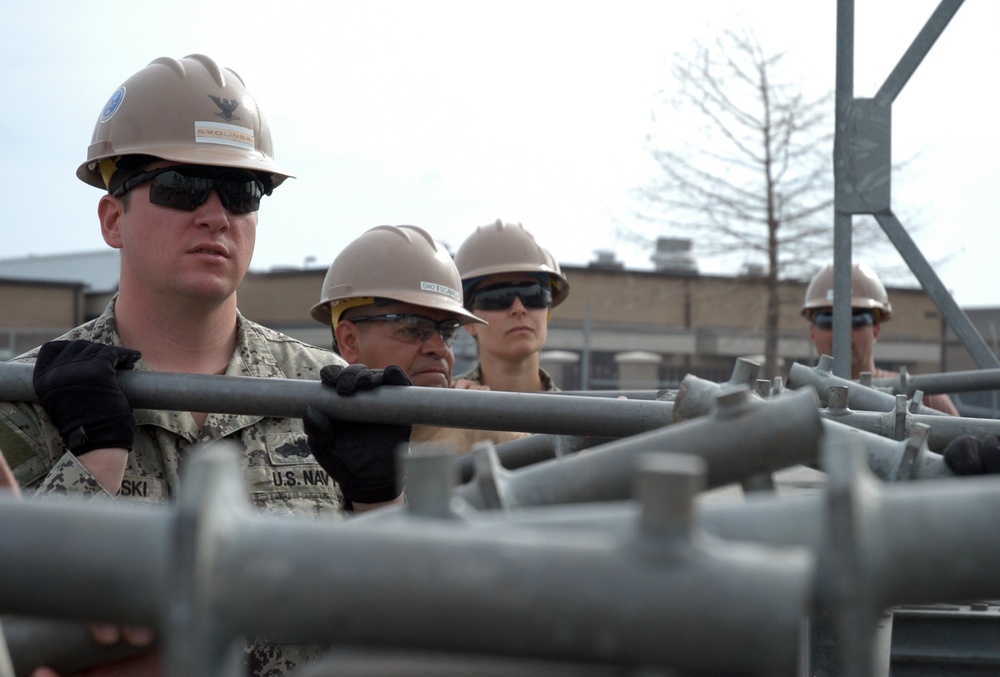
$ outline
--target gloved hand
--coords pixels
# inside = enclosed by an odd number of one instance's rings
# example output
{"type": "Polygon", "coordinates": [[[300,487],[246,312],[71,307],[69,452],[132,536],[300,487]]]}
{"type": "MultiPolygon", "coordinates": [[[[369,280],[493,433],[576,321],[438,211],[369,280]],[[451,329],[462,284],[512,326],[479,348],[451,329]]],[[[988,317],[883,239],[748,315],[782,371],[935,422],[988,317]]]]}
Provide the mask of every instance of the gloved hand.
{"type": "Polygon", "coordinates": [[[370,390],[380,385],[390,385],[409,386],[413,384],[403,370],[394,364],[384,369],[371,369],[363,364],[354,364],[346,367],[342,367],[338,365],[329,365],[322,368],[320,374],[322,383],[336,388],[337,393],[341,395],[350,395],[358,391],[370,390]]]}
{"type": "Polygon", "coordinates": [[[971,435],[965,435],[957,437],[948,444],[943,451],[943,455],[946,465],[957,475],[969,475],[996,474],[1000,473],[1000,438],[992,434],[987,434],[981,438],[971,435]]]}
{"type": "MultiPolygon", "coordinates": [[[[411,431],[411,425],[363,423],[333,420],[315,407],[307,406],[303,419],[310,449],[317,461],[340,486],[345,498],[352,503],[375,503],[393,500],[402,493],[403,479],[397,478],[396,451],[400,444],[408,444],[411,431]]],[[[348,396],[359,390],[369,390],[380,385],[412,385],[405,373],[398,366],[390,366],[384,370],[368,368],[360,363],[345,368],[331,365],[320,370],[322,384],[335,388],[340,395],[348,396]]]]}
{"type": "Polygon", "coordinates": [[[119,384],[118,369],[130,369],[141,356],[139,351],[77,339],[70,341],[54,341],[44,344],[40,349],[33,372],[33,386],[41,404],[60,433],[68,449],[78,456],[94,449],[112,447],[132,449],[136,424],[132,409],[119,384]]]}

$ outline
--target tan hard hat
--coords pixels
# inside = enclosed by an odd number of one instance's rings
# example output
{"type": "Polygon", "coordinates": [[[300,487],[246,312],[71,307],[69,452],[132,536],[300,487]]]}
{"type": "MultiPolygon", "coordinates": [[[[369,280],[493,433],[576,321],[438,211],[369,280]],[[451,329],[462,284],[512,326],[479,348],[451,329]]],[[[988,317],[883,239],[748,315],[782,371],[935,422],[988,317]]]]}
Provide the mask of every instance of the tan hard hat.
{"type": "Polygon", "coordinates": [[[85,161],[77,170],[77,177],[95,187],[106,188],[109,170],[102,176],[101,161],[129,155],[144,155],[182,163],[231,167],[250,170],[270,177],[273,188],[290,176],[275,164],[271,135],[267,124],[254,98],[248,93],[242,80],[233,70],[221,67],[210,58],[198,53],[179,59],[160,57],[125,81],[112,95],[99,115],[85,161]]]}
{"type": "Polygon", "coordinates": [[[345,247],[332,263],[325,278],[320,302],[311,308],[311,315],[318,321],[329,325],[332,321],[331,306],[359,299],[385,298],[452,313],[463,324],[484,322],[464,308],[459,273],[449,252],[424,229],[414,226],[395,226],[383,225],[368,230],[345,247]]]}
{"type": "MultiPolygon", "coordinates": [[[[853,263],[852,268],[852,308],[877,310],[877,321],[884,322],[891,318],[892,310],[886,289],[877,274],[870,267],[863,263],[853,263]]],[[[833,266],[831,262],[819,272],[810,283],[806,291],[804,303],[801,312],[804,317],[811,318],[812,312],[818,308],[831,308],[833,304],[834,275],[833,266]]]]}
{"type": "Polygon", "coordinates": [[[489,275],[514,272],[542,273],[548,276],[555,306],[565,300],[569,292],[569,284],[551,253],[537,243],[534,237],[519,223],[506,223],[499,219],[492,224],[481,226],[462,243],[455,256],[455,262],[460,272],[466,294],[482,278],[489,275]]]}

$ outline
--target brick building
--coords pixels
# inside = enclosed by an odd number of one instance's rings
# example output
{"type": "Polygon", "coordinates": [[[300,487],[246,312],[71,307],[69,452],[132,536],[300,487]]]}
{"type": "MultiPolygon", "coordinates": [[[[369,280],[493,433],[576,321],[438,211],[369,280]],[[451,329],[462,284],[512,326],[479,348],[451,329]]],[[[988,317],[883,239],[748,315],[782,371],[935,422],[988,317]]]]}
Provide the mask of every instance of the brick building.
{"type": "MultiPolygon", "coordinates": [[[[687,372],[718,381],[727,380],[737,356],[761,356],[764,350],[765,280],[752,274],[734,277],[701,275],[686,265],[667,265],[664,270],[628,270],[605,254],[589,265],[563,268],[572,288],[569,298],[553,312],[544,363],[564,389],[673,387],[687,372]]],[[[100,313],[117,288],[118,253],[107,251],[0,261],[0,350],[4,356],[14,356],[100,313]]],[[[330,330],[311,319],[308,311],[319,298],[326,267],[250,272],[239,290],[239,304],[244,316],[313,344],[329,346],[330,330]]],[[[878,365],[888,368],[906,367],[911,373],[935,373],[959,363],[953,342],[946,342],[942,320],[931,299],[920,289],[889,288],[894,311],[893,320],[885,325],[875,351],[878,365]],[[952,357],[945,361],[946,344],[952,357]]],[[[808,325],[799,312],[808,281],[787,281],[781,284],[780,349],[784,370],[794,361],[813,365],[817,357],[808,338],[808,325]]],[[[456,346],[459,370],[473,361],[475,345],[469,339],[456,346]]]]}

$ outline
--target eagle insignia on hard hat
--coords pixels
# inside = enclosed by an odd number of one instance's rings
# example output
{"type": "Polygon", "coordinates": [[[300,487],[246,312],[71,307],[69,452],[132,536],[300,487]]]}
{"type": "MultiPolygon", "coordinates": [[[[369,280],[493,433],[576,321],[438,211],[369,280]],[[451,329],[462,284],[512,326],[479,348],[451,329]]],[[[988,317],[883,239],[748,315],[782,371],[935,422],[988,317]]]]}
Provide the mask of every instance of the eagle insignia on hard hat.
{"type": "Polygon", "coordinates": [[[209,96],[223,112],[215,114],[227,120],[239,120],[239,117],[232,115],[241,103],[237,100],[229,99],[224,99],[210,94],[209,96]]]}

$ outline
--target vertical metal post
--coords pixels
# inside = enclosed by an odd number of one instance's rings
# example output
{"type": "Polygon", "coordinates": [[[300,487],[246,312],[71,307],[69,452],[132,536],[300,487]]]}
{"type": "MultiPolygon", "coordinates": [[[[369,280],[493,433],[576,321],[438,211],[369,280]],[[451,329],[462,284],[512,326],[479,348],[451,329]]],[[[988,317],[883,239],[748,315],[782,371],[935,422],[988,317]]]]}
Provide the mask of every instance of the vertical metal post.
{"type": "Polygon", "coordinates": [[[14,670],[10,655],[8,651],[6,642],[3,634],[2,627],[0,627],[0,677],[15,677],[14,670]]]}
{"type": "Polygon", "coordinates": [[[847,378],[850,373],[850,295],[851,233],[853,214],[872,214],[980,368],[997,367],[1000,363],[966,315],[957,305],[892,211],[890,198],[891,178],[891,111],[893,102],[961,5],[964,0],[942,0],[881,87],[873,99],[856,99],[853,95],[854,0],[839,0],[837,26],[836,127],[834,149],[834,183],[835,187],[833,335],[834,369],[836,375],[847,378]]]}
{"type": "Polygon", "coordinates": [[[591,307],[589,301],[585,306],[584,314],[583,333],[583,344],[581,360],[581,377],[580,390],[589,390],[590,360],[591,319],[591,307]]]}
{"type": "Polygon", "coordinates": [[[835,112],[834,169],[834,265],[833,340],[834,374],[843,378],[851,379],[851,302],[852,214],[845,203],[846,163],[848,156],[849,135],[841,132],[846,129],[850,118],[850,107],[853,97],[854,9],[854,0],[838,0],[837,13],[835,112]]]}

